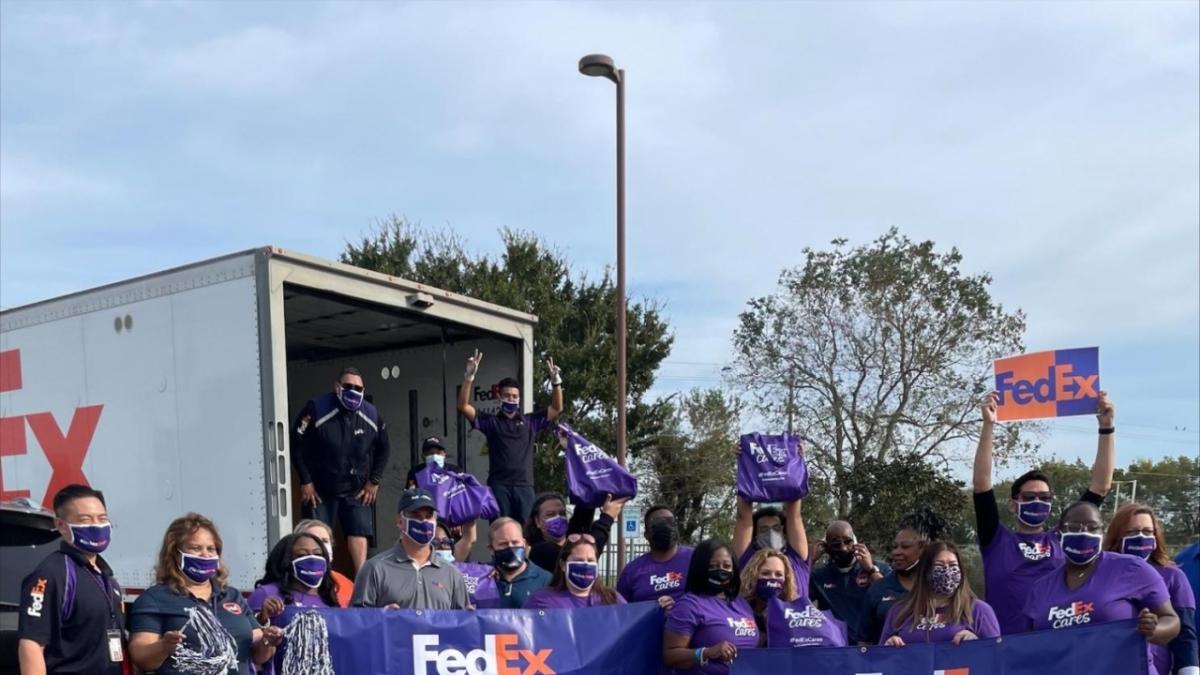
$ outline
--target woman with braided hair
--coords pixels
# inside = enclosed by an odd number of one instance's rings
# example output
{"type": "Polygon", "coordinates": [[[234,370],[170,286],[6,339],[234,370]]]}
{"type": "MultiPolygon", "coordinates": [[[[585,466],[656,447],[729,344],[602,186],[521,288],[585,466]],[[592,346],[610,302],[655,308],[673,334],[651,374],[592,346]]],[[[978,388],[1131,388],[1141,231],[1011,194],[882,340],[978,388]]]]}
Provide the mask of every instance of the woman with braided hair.
{"type": "Polygon", "coordinates": [[[892,572],[872,584],[865,597],[863,610],[852,639],[864,646],[878,644],[887,615],[892,606],[912,590],[914,583],[914,574],[927,543],[941,539],[946,529],[945,520],[926,506],[901,518],[891,553],[892,572]]]}

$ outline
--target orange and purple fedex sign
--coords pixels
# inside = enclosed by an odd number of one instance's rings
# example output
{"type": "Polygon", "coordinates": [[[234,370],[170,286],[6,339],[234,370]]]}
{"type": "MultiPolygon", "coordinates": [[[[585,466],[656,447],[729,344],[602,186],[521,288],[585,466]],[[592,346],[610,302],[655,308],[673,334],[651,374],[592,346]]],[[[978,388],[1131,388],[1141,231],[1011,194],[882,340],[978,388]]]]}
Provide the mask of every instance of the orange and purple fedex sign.
{"type": "Polygon", "coordinates": [[[1098,346],[1023,354],[996,360],[994,365],[995,387],[998,397],[997,418],[1001,421],[1017,420],[1092,414],[1096,412],[1100,389],[1099,381],[1098,346]]]}

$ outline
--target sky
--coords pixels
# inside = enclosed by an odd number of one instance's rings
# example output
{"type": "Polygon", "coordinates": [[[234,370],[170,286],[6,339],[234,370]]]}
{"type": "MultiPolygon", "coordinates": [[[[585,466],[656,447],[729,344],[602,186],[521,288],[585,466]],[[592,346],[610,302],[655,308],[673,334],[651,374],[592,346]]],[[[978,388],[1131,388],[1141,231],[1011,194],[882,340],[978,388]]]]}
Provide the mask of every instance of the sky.
{"type": "MultiPolygon", "coordinates": [[[[803,247],[824,247],[835,237],[866,244],[893,226],[910,237],[961,250],[966,272],[992,274],[994,297],[1027,313],[1030,350],[1100,345],[1103,383],[1118,407],[1119,462],[1200,452],[1200,4],[1194,2],[1012,3],[970,2],[738,3],[36,2],[0,2],[0,306],[9,307],[268,243],[330,259],[393,213],[432,228],[452,227],[477,252],[497,253],[501,226],[528,230],[552,242],[583,270],[597,275],[614,262],[614,87],[576,72],[580,55],[605,51],[627,70],[628,180],[628,278],[633,296],[662,304],[676,341],[654,393],[721,384],[720,369],[731,358],[731,334],[748,299],[773,292],[780,270],[801,263],[803,247]]],[[[1078,417],[1050,422],[1044,453],[1091,461],[1095,421],[1078,417]]]]}

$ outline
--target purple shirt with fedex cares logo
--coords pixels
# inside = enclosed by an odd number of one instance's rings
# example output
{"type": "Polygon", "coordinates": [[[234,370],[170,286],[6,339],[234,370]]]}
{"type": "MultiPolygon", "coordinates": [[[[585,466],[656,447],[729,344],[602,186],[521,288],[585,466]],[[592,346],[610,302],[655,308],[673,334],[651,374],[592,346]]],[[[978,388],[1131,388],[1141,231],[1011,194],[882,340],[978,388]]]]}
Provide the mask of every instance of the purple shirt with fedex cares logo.
{"type": "Polygon", "coordinates": [[[907,644],[951,642],[958,633],[964,630],[969,630],[979,638],[984,639],[999,637],[1001,633],[996,616],[991,606],[979,599],[973,603],[970,622],[946,624],[943,608],[937,608],[935,617],[922,617],[914,622],[911,616],[906,617],[902,626],[895,626],[898,610],[903,603],[898,603],[892,606],[887,615],[879,644],[884,644],[891,636],[898,636],[907,644]]]}
{"type": "Polygon", "coordinates": [[[494,575],[494,568],[490,565],[466,562],[455,562],[454,566],[462,573],[466,587],[470,603],[478,609],[499,608],[499,594],[494,575]]]}
{"type": "Polygon", "coordinates": [[[790,602],[784,602],[776,598],[769,602],[766,610],[767,644],[768,648],[811,647],[843,647],[847,645],[847,628],[846,624],[834,618],[830,611],[822,611],[807,598],[803,598],[790,602]]]}
{"type": "MultiPolygon", "coordinates": [[[[1116,621],[1135,618],[1143,608],[1155,609],[1168,601],[1169,595],[1162,578],[1149,563],[1137,557],[1104,551],[1100,556],[1090,577],[1078,589],[1070,590],[1065,581],[1065,564],[1034,582],[1028,590],[1024,612],[1027,630],[1037,630],[1068,628],[1073,626],[1116,621]]],[[[1156,673],[1152,662],[1148,672],[1156,673]]]]}
{"type": "MultiPolygon", "coordinates": [[[[528,598],[523,606],[524,609],[570,609],[604,605],[601,596],[597,593],[593,592],[586,596],[577,596],[565,589],[542,588],[535,591],[528,598]]],[[[616,593],[614,604],[626,604],[625,599],[616,593]]]]}
{"type": "MultiPolygon", "coordinates": [[[[808,561],[800,556],[789,544],[785,544],[783,552],[791,562],[796,584],[797,592],[807,597],[809,591],[810,569],[808,561]]],[[[738,568],[743,570],[753,556],[760,549],[756,544],[752,544],[743,552],[738,561],[738,568]]]]}
{"type": "Polygon", "coordinates": [[[672,558],[664,562],[655,561],[649,552],[630,562],[623,570],[617,584],[617,590],[627,601],[632,602],[655,600],[664,595],[679,599],[685,592],[686,575],[693,549],[687,546],[680,545],[672,558]]]}
{"type": "MultiPolygon", "coordinates": [[[[687,593],[678,599],[667,616],[665,627],[668,631],[690,637],[688,644],[690,649],[712,646],[727,640],[739,650],[754,648],[758,643],[758,630],[753,611],[745,599],[740,596],[731,601],[722,596],[710,596],[687,593]]],[[[675,669],[679,675],[703,674],[708,675],[725,675],[730,672],[727,664],[710,661],[706,665],[685,669],[675,669]]]]}
{"type": "Polygon", "coordinates": [[[985,577],[986,599],[995,612],[1002,634],[1018,633],[1028,630],[1022,611],[1032,583],[1063,564],[1064,558],[1057,530],[1030,534],[1015,532],[1000,524],[991,542],[981,548],[985,577]]]}

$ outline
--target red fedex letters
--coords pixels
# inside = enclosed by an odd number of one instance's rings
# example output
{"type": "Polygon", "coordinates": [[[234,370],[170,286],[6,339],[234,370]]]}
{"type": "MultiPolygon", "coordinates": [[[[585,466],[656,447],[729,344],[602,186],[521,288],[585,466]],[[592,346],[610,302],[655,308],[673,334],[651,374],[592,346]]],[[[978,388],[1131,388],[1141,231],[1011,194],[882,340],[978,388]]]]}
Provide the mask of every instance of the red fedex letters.
{"type": "MultiPolygon", "coordinates": [[[[48,508],[52,505],[53,494],[70,483],[89,484],[82,466],[102,413],[103,405],[76,407],[67,431],[64,435],[51,412],[43,412],[20,416],[0,418],[0,457],[23,455],[27,452],[25,429],[26,421],[50,464],[52,473],[41,503],[48,508]]],[[[19,350],[0,352],[0,391],[12,391],[22,389],[19,350]]],[[[0,464],[0,500],[31,496],[29,490],[6,490],[3,478],[3,468],[0,464]]]]}

